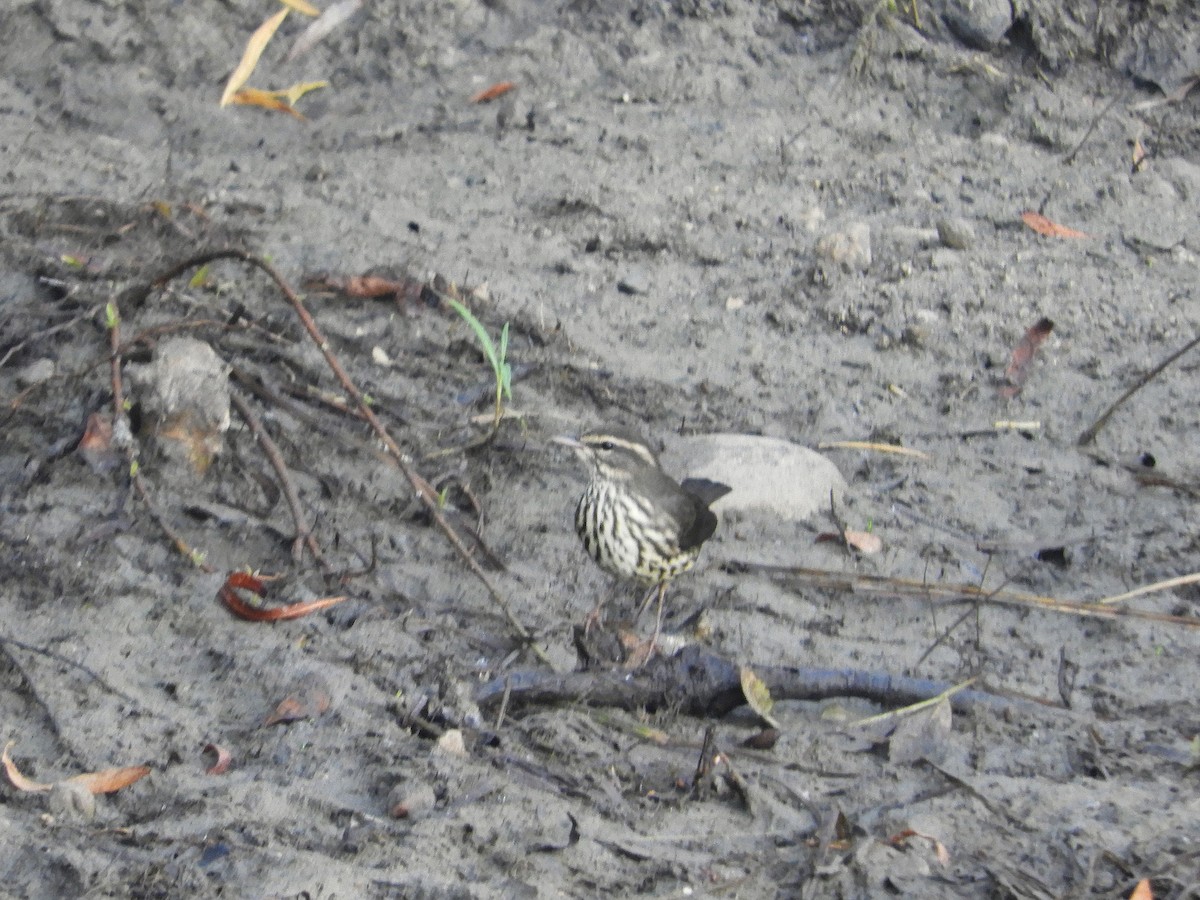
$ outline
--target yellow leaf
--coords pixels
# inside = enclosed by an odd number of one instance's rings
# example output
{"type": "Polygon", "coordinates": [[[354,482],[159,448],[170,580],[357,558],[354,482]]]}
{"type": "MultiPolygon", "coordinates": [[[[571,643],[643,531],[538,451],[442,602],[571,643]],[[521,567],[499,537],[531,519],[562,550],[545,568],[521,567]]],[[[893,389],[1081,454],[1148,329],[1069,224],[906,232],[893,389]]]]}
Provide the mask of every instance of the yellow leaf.
{"type": "Polygon", "coordinates": [[[767,686],[748,666],[742,666],[739,673],[741,686],[748,705],[762,720],[772,727],[780,729],[778,721],[771,716],[771,710],[774,702],[767,686]]]}
{"type": "Polygon", "coordinates": [[[188,286],[192,288],[199,288],[205,286],[209,280],[211,267],[208,263],[199,268],[189,281],[188,286]]]}
{"type": "Polygon", "coordinates": [[[249,78],[267,44],[290,11],[285,7],[262,23],[250,37],[241,60],[228,81],[220,102],[221,107],[233,102],[234,96],[249,78]]]}
{"type": "Polygon", "coordinates": [[[304,0],[280,0],[283,5],[301,14],[313,17],[321,16],[321,10],[304,0]]]}
{"type": "Polygon", "coordinates": [[[326,81],[313,81],[315,82],[298,83],[284,90],[272,92],[288,102],[290,105],[295,105],[299,99],[309,92],[316,90],[327,88],[330,84],[326,81]]]}

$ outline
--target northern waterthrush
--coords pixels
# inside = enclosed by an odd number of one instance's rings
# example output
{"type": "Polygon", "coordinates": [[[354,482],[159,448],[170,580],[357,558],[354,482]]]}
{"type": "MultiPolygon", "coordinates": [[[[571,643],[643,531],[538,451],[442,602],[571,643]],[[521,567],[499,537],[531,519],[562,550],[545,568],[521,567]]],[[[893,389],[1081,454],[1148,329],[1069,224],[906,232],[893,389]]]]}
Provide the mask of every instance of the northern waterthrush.
{"type": "MultiPolygon", "coordinates": [[[[576,507],[575,526],[586,550],[604,571],[623,579],[634,580],[652,588],[639,610],[639,617],[657,590],[658,610],[655,638],[661,629],[662,605],[667,583],[694,566],[702,544],[715,533],[717,517],[708,506],[731,490],[726,484],[700,479],[689,479],[680,484],[665,473],[653,451],[638,436],[624,429],[604,429],[573,437],[555,437],[554,442],[572,448],[589,469],[591,478],[576,507]]],[[[592,619],[600,612],[598,604],[592,619]]]]}

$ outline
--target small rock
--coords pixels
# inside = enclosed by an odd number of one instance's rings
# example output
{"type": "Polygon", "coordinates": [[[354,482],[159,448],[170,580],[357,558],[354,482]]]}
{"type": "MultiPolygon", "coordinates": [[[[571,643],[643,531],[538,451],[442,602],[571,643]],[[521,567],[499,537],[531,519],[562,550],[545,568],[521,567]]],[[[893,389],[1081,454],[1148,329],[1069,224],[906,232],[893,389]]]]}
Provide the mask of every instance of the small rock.
{"type": "Polygon", "coordinates": [[[714,510],[766,510],[788,520],[800,521],[829,508],[831,491],[836,503],[847,488],[845,480],[835,465],[823,456],[809,449],[782,439],[738,434],[709,434],[676,439],[667,445],[667,470],[691,477],[712,479],[730,486],[732,491],[712,504],[714,510]]]}
{"type": "Polygon", "coordinates": [[[631,295],[640,295],[648,293],[650,288],[649,280],[644,272],[636,271],[632,271],[627,273],[618,281],[616,286],[618,291],[624,294],[631,295]]]}
{"type": "Polygon", "coordinates": [[[988,50],[994,48],[1005,36],[1013,24],[1013,5],[1011,0],[941,0],[940,17],[950,31],[966,45],[978,49],[988,50]]]}
{"type": "Polygon", "coordinates": [[[47,381],[55,375],[55,364],[51,359],[43,358],[34,361],[21,369],[16,373],[17,383],[22,387],[29,387],[47,381]]]}
{"type": "Polygon", "coordinates": [[[829,234],[820,239],[816,248],[818,254],[847,271],[865,271],[871,265],[872,257],[870,227],[865,223],[853,223],[843,231],[829,234]]]}
{"type": "Polygon", "coordinates": [[[966,219],[955,217],[947,217],[938,220],[936,224],[939,239],[944,246],[956,250],[968,250],[974,245],[975,235],[972,224],[966,219]]]}
{"type": "Polygon", "coordinates": [[[137,387],[145,421],[169,458],[181,451],[198,473],[203,474],[213,456],[222,449],[224,433],[230,426],[230,394],[227,366],[207,343],[191,338],[174,338],[162,342],[158,347],[153,361],[145,366],[129,366],[129,381],[137,387]]]}

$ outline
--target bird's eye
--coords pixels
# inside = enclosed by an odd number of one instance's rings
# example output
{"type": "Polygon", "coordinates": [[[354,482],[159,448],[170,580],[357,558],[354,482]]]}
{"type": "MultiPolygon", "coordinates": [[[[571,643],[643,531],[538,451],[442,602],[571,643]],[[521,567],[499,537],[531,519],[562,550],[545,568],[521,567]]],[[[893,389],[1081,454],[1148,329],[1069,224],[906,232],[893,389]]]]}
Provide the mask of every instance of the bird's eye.
{"type": "Polygon", "coordinates": [[[605,440],[600,445],[600,449],[606,451],[611,451],[615,448],[615,444],[611,441],[605,440]]]}

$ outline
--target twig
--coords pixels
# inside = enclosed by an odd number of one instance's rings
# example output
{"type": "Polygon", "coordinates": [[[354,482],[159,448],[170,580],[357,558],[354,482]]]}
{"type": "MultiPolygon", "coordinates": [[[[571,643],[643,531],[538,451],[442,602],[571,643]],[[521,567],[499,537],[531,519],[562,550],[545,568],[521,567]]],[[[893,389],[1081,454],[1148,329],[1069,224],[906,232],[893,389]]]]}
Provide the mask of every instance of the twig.
{"type": "Polygon", "coordinates": [[[1063,164],[1068,165],[1072,164],[1076,156],[1087,142],[1098,125],[1109,113],[1114,107],[1128,96],[1129,90],[1128,87],[1118,95],[1102,110],[1095,116],[1083,136],[1074,148],[1063,157],[1063,164]]]}
{"type": "Polygon", "coordinates": [[[1104,412],[1091,426],[1081,433],[1077,441],[1077,446],[1086,446],[1093,441],[1109,419],[1122,404],[1170,365],[1200,343],[1200,335],[1198,335],[1182,347],[1173,353],[1138,380],[1104,411],[1104,412]]]}
{"type": "Polygon", "coordinates": [[[230,399],[258,442],[275,472],[295,523],[296,533],[292,548],[292,557],[295,562],[301,562],[303,555],[303,547],[307,546],[314,559],[327,572],[330,568],[321,551],[300,501],[285,461],[279,449],[250,407],[237,393],[231,392],[230,399]]]}
{"type": "Polygon", "coordinates": [[[1103,598],[1095,602],[1099,605],[1107,605],[1119,603],[1140,596],[1177,587],[1200,583],[1200,573],[1192,573],[1190,574],[1169,579],[1140,587],[1124,593],[1103,598]]]}
{"type": "MultiPolygon", "coordinates": [[[[143,708],[142,704],[136,699],[112,685],[94,670],[88,666],[47,648],[29,644],[6,635],[0,634],[0,645],[14,647],[49,658],[80,671],[90,679],[114,695],[139,708],[143,708]]],[[[6,653],[26,678],[30,680],[24,669],[12,656],[11,652],[6,653]]]]}
{"type": "Polygon", "coordinates": [[[1106,602],[1078,602],[1014,591],[994,591],[969,584],[943,584],[865,574],[849,574],[820,569],[733,561],[725,565],[737,570],[801,579],[813,585],[885,595],[942,597],[952,602],[976,600],[1026,608],[1034,608],[1086,617],[1117,619],[1127,618],[1200,629],[1200,618],[1137,610],[1120,609],[1106,602]]]}
{"type": "Polygon", "coordinates": [[[927,461],[931,457],[925,452],[901,446],[867,441],[832,441],[830,442],[822,442],[817,445],[817,449],[821,450],[828,449],[837,449],[864,450],[909,456],[927,461]]]}
{"type": "Polygon", "coordinates": [[[289,302],[344,390],[356,403],[362,416],[381,440],[441,531],[485,589],[494,603],[499,607],[516,635],[544,664],[551,665],[549,657],[534,643],[532,635],[516,617],[506,599],[493,583],[440,510],[436,493],[428,482],[413,468],[411,458],[402,451],[370,407],[331,349],[329,343],[299,297],[279,272],[267,260],[237,247],[203,253],[179,263],[154,279],[153,284],[158,285],[168,282],[189,269],[220,259],[237,259],[260,269],[272,279],[289,302]]]}

